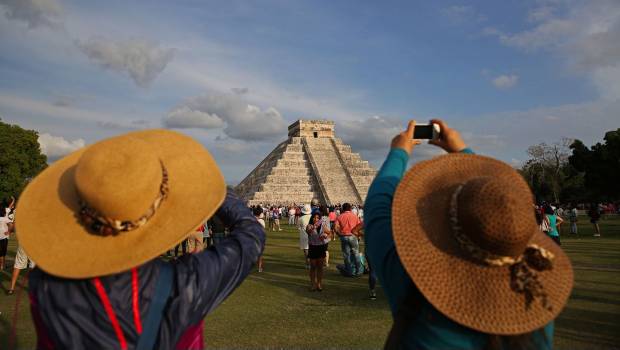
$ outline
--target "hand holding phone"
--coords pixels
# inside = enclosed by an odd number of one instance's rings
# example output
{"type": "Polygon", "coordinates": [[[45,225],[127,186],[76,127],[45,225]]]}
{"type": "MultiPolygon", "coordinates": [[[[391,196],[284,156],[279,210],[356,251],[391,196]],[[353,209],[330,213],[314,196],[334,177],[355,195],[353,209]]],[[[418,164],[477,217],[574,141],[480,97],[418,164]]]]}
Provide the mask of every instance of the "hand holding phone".
{"type": "Polygon", "coordinates": [[[431,139],[429,143],[437,146],[443,148],[446,152],[450,153],[454,153],[459,152],[466,148],[467,146],[461,137],[460,133],[456,130],[448,126],[443,120],[438,119],[431,120],[431,124],[437,124],[440,128],[440,137],[436,139],[431,139]]]}
{"type": "Polygon", "coordinates": [[[415,139],[422,139],[435,140],[439,138],[441,131],[440,124],[431,123],[433,124],[421,125],[415,125],[413,137],[415,139]]]}

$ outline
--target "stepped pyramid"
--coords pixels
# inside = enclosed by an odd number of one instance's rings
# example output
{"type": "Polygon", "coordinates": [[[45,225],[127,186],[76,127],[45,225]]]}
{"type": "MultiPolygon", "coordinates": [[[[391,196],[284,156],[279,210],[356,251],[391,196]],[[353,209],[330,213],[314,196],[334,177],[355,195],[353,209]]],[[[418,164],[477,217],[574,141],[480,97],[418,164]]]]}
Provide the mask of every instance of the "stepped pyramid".
{"type": "Polygon", "coordinates": [[[360,154],[352,152],[351,147],[335,137],[335,122],[326,120],[299,120],[288,126],[288,139],[277,146],[234,190],[250,205],[264,204],[281,205],[308,203],[315,197],[328,205],[334,205],[340,203],[363,204],[370,184],[377,172],[368,162],[361,159],[360,154]]]}

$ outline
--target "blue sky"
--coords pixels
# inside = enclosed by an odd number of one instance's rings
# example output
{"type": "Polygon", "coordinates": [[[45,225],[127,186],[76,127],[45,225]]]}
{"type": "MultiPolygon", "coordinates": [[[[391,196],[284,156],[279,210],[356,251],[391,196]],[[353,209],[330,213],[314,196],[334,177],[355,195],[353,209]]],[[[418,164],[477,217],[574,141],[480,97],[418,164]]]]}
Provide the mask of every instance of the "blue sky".
{"type": "MultiPolygon", "coordinates": [[[[620,126],[620,1],[577,1],[565,0],[509,1],[323,1],[277,1],[243,2],[200,1],[84,2],[60,0],[0,0],[0,118],[40,131],[42,147],[52,160],[99,139],[140,128],[167,127],[195,136],[213,153],[229,182],[238,183],[279,142],[286,138],[286,126],[298,118],[327,118],[336,121],[337,134],[377,167],[386,153],[391,138],[411,117],[421,121],[440,116],[459,129],[477,151],[517,165],[527,159],[526,147],[541,142],[554,143],[564,137],[581,139],[587,144],[600,140],[605,132],[620,126]]],[[[440,153],[430,145],[418,146],[414,159],[423,159],[440,153]]]]}

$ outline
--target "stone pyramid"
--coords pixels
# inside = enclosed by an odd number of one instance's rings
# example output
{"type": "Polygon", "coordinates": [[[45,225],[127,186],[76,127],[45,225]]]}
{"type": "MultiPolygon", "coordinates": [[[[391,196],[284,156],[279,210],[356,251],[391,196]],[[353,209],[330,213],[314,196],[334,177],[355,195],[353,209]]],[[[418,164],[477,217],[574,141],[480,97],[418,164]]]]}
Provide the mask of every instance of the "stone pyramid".
{"type": "Polygon", "coordinates": [[[308,203],[315,197],[328,205],[341,204],[347,202],[353,204],[363,204],[370,184],[377,171],[357,153],[353,153],[351,147],[335,137],[335,122],[326,120],[299,120],[288,126],[288,139],[277,146],[234,190],[250,205],[284,205],[308,203]]]}

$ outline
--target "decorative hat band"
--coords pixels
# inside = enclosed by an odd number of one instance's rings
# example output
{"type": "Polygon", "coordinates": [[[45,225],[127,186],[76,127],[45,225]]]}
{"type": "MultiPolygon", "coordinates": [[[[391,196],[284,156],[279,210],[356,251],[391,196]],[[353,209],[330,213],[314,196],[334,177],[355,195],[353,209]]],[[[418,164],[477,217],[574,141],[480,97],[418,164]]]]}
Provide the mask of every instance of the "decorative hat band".
{"type": "Polygon", "coordinates": [[[157,197],[146,213],[136,220],[118,220],[104,216],[91,207],[84,201],[80,199],[80,204],[81,208],[79,214],[82,224],[88,228],[92,232],[99,235],[104,236],[116,235],[121,232],[134,230],[146,224],[155,213],[169,193],[168,180],[168,174],[163,162],[160,161],[162,169],[162,180],[159,193],[157,197]]]}
{"type": "Polygon", "coordinates": [[[553,253],[535,244],[529,244],[521,255],[516,258],[509,256],[502,256],[491,253],[475,244],[468,236],[464,234],[458,220],[458,197],[462,190],[464,185],[460,184],[454,191],[451,198],[449,213],[449,217],[453,234],[462,249],[473,259],[488,266],[496,267],[509,266],[511,274],[511,287],[515,292],[524,294],[526,305],[528,309],[534,299],[540,298],[543,306],[551,312],[552,308],[547,299],[547,295],[542,284],[538,279],[538,275],[534,270],[538,271],[551,270],[553,267],[552,260],[555,258],[553,253]]]}

